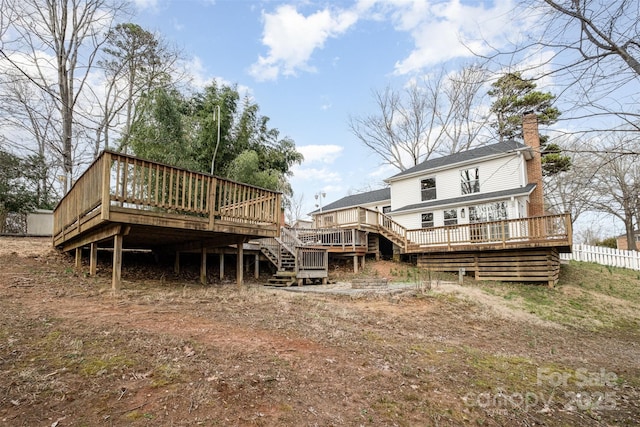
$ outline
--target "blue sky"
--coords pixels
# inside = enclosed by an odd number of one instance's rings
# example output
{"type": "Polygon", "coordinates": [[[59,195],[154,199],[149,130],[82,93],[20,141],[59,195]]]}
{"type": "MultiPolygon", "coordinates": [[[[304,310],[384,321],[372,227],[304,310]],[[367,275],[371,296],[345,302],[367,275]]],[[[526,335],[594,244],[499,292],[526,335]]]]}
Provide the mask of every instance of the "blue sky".
{"type": "Polygon", "coordinates": [[[184,51],[189,71],[200,85],[213,79],[236,84],[248,91],[275,128],[295,141],[297,148],[305,157],[304,163],[295,168],[291,181],[296,198],[303,194],[303,213],[312,211],[316,202],[314,195],[320,191],[326,194],[323,205],[338,199],[351,192],[380,187],[383,179],[398,171],[381,164],[381,160],[365,148],[348,129],[349,116],[365,116],[375,112],[371,90],[381,90],[387,85],[402,87],[412,78],[428,72],[442,63],[473,58],[468,49],[460,42],[463,38],[477,50],[487,51],[485,40],[498,47],[514,31],[515,23],[508,17],[513,5],[511,0],[481,1],[415,1],[397,0],[325,1],[137,0],[134,21],[184,51]]]}

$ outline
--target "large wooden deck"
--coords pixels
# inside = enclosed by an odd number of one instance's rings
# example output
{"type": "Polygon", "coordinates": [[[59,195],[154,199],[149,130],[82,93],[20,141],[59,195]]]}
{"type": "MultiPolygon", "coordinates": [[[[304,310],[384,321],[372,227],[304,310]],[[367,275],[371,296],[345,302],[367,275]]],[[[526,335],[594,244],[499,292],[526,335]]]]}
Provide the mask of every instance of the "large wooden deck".
{"type": "MultiPolygon", "coordinates": [[[[397,245],[402,253],[413,253],[485,250],[512,248],[551,247],[558,248],[561,252],[569,251],[572,243],[572,230],[570,214],[551,215],[486,222],[417,229],[407,229],[380,212],[357,207],[316,215],[315,221],[323,227],[333,227],[338,229],[351,228],[379,233],[397,245]]],[[[333,238],[332,244],[337,244],[333,238]]]]}
{"type": "Polygon", "coordinates": [[[357,207],[318,214],[314,218],[317,226],[326,228],[322,236],[313,236],[316,245],[340,247],[339,236],[347,236],[346,249],[354,240],[349,233],[330,232],[330,227],[336,230],[352,229],[375,233],[391,241],[399,253],[416,255],[420,265],[434,270],[453,271],[463,268],[467,271],[474,271],[476,278],[535,281],[557,282],[559,270],[559,253],[571,251],[572,239],[572,227],[570,214],[552,215],[418,229],[406,229],[382,213],[364,208],[357,207]]]}
{"type": "Polygon", "coordinates": [[[220,178],[212,175],[194,172],[140,159],[135,157],[105,150],[75,183],[54,210],[53,244],[65,252],[91,244],[92,263],[96,245],[114,243],[114,287],[119,286],[119,261],[115,256],[124,248],[162,249],[172,251],[201,250],[235,244],[241,252],[242,243],[255,238],[278,236],[282,222],[280,193],[220,178]]]}

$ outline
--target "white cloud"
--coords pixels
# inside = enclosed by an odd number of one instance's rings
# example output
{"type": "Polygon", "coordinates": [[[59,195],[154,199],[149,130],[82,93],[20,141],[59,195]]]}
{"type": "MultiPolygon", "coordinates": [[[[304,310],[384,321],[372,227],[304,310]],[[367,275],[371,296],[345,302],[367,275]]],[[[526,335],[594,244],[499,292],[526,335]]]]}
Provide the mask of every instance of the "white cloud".
{"type": "Polygon", "coordinates": [[[315,72],[315,68],[309,63],[314,50],[323,48],[327,39],[336,37],[347,31],[351,26],[357,22],[358,17],[355,12],[347,10],[339,10],[335,11],[327,8],[306,16],[298,12],[295,6],[289,5],[283,5],[278,7],[274,13],[263,13],[264,26],[262,43],[269,48],[268,56],[259,56],[258,60],[250,67],[249,72],[253,77],[260,81],[277,79],[280,74],[287,76],[294,75],[299,71],[315,72]]]}
{"type": "Polygon", "coordinates": [[[512,0],[498,0],[489,8],[483,3],[462,4],[460,0],[432,3],[424,2],[399,2],[395,4],[398,8],[391,14],[396,30],[409,32],[414,39],[415,49],[404,59],[395,64],[395,74],[408,74],[432,65],[456,58],[473,56],[472,51],[476,53],[486,53],[490,46],[501,45],[506,36],[514,31],[515,22],[510,12],[514,6],[512,0]]]}
{"type": "Polygon", "coordinates": [[[342,154],[344,147],[337,145],[305,145],[305,146],[296,146],[297,151],[303,154],[305,164],[314,163],[316,162],[329,164],[334,162],[342,154]]]}
{"type": "Polygon", "coordinates": [[[239,85],[222,77],[210,75],[199,56],[194,56],[179,63],[180,74],[181,74],[187,77],[190,85],[197,90],[202,90],[209,85],[215,80],[219,86],[224,85],[232,87],[237,85],[238,92],[241,98],[245,96],[252,96],[252,91],[247,85],[239,85]]]}
{"type": "Polygon", "coordinates": [[[158,0],[133,0],[133,3],[138,10],[156,10],[158,7],[158,0]]]}
{"type": "Polygon", "coordinates": [[[398,173],[399,171],[398,169],[390,165],[382,165],[367,174],[368,178],[383,180],[392,176],[398,173]]]}
{"type": "Polygon", "coordinates": [[[173,19],[173,26],[176,31],[182,31],[184,28],[184,24],[179,23],[177,19],[173,19]]]}
{"type": "Polygon", "coordinates": [[[342,177],[340,173],[326,168],[310,168],[302,166],[296,166],[291,169],[295,179],[299,181],[312,181],[317,184],[326,183],[338,183],[342,182],[342,177]]]}

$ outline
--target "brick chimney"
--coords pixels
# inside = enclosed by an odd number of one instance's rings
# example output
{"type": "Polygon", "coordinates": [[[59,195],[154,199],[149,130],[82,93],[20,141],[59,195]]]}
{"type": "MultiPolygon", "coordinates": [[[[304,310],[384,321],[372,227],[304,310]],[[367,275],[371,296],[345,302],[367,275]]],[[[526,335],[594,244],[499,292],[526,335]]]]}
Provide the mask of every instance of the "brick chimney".
{"type": "Polygon", "coordinates": [[[537,117],[534,113],[525,113],[523,116],[523,131],[524,143],[532,148],[534,157],[526,162],[528,183],[537,184],[529,198],[529,203],[528,216],[540,216],[545,214],[542,173],[540,140],[537,117]]]}

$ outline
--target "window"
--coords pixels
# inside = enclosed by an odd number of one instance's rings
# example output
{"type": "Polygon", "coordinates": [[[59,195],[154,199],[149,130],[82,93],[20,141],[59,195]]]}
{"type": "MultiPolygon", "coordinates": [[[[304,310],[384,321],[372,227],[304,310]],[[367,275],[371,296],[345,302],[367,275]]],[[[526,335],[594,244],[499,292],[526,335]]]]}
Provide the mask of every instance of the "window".
{"type": "Polygon", "coordinates": [[[424,213],[421,215],[421,219],[422,227],[425,228],[430,228],[434,226],[434,214],[432,213],[424,213]]]}
{"type": "Polygon", "coordinates": [[[450,210],[445,210],[444,213],[444,224],[445,226],[450,225],[457,225],[458,222],[457,217],[457,211],[456,209],[452,209],[450,210]]]}
{"type": "Polygon", "coordinates": [[[469,207],[470,232],[472,241],[492,241],[501,240],[509,238],[510,232],[508,223],[499,221],[508,219],[508,207],[506,202],[497,202],[469,207]],[[482,224],[488,222],[490,224],[482,224]]]}
{"type": "Polygon", "coordinates": [[[507,205],[505,201],[501,202],[489,203],[482,205],[478,205],[469,207],[469,218],[471,223],[503,220],[508,219],[507,205]]]}
{"type": "Polygon", "coordinates": [[[480,192],[479,172],[479,168],[473,168],[471,169],[461,170],[461,194],[464,195],[469,194],[476,193],[480,192]]]}
{"type": "Polygon", "coordinates": [[[421,180],[421,189],[422,201],[432,200],[436,199],[436,182],[435,178],[429,178],[421,180]]]}

